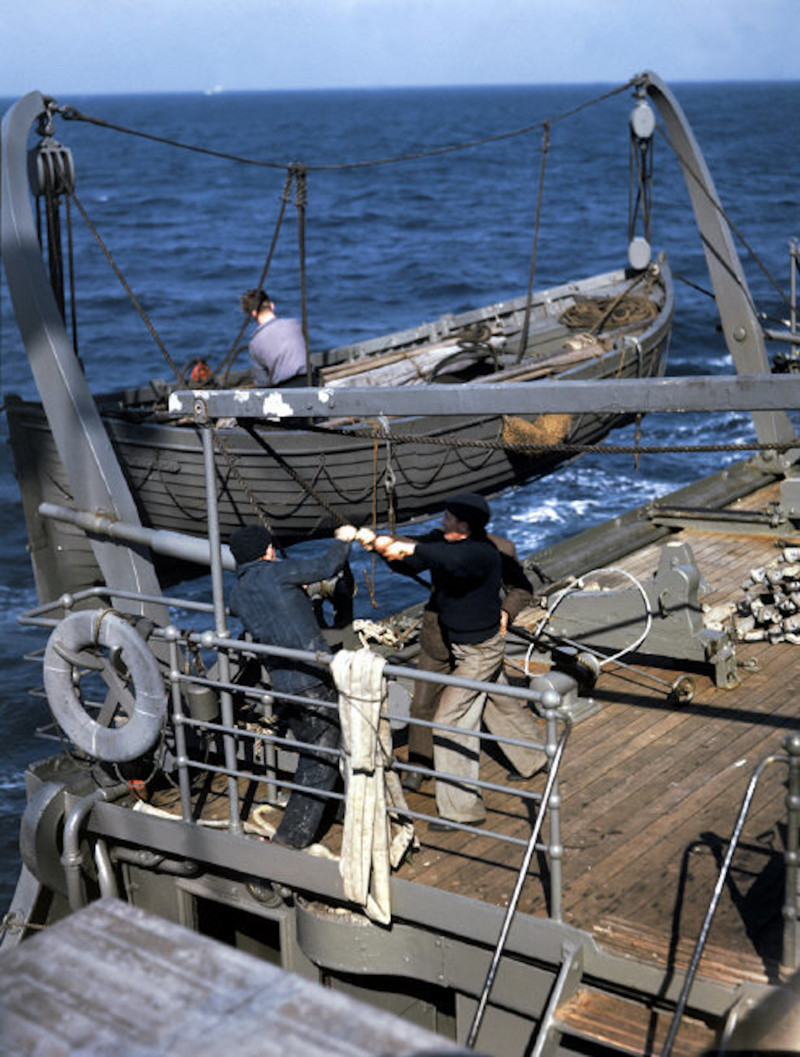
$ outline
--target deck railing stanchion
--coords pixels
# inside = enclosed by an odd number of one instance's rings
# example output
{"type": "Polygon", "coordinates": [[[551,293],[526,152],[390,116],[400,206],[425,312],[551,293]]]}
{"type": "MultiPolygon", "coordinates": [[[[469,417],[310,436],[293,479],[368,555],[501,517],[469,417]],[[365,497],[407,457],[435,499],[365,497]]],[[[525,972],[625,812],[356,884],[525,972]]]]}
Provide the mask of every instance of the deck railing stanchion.
{"type": "Polygon", "coordinates": [[[169,655],[171,691],[177,763],[182,816],[184,821],[191,821],[191,786],[189,774],[186,734],[184,726],[180,685],[180,666],[178,644],[180,632],[173,626],[169,626],[165,631],[165,637],[168,643],[169,655]]]}
{"type": "Polygon", "coordinates": [[[767,766],[776,762],[788,762],[785,756],[772,755],[767,757],[759,763],[749,781],[723,863],[720,868],[710,902],[688,967],[661,1055],[661,1057],[670,1057],[680,1024],[687,1005],[691,990],[708,937],[716,910],[747,818],[758,783],[767,766]]]}
{"type": "MultiPolygon", "coordinates": [[[[213,437],[213,425],[208,419],[204,400],[195,400],[195,419],[200,428],[203,447],[209,544],[210,548],[211,576],[215,626],[217,637],[229,638],[224,593],[221,542],[218,513],[213,437]]],[[[227,780],[230,828],[232,832],[241,832],[242,827],[239,815],[238,784],[235,774],[237,767],[237,745],[234,733],[224,733],[223,738],[224,753],[226,768],[229,773],[227,780]]],[[[232,732],[235,726],[232,694],[224,689],[219,696],[223,726],[232,732]]],[[[230,667],[228,653],[223,650],[218,653],[219,676],[222,683],[230,683],[230,667]]]]}
{"type": "MultiPolygon", "coordinates": [[[[564,715],[558,711],[562,703],[561,698],[551,692],[545,692],[542,697],[541,706],[544,712],[546,727],[546,743],[545,748],[553,778],[548,798],[543,809],[548,812],[549,837],[548,848],[550,875],[550,918],[558,923],[562,922],[562,872],[563,848],[561,837],[561,801],[558,768],[555,764],[557,752],[560,761],[559,742],[559,720],[564,723],[564,715]]],[[[569,720],[567,719],[567,730],[569,730],[569,720]]]]}
{"type": "MultiPolygon", "coordinates": [[[[553,753],[549,760],[548,776],[535,822],[528,841],[523,859],[519,869],[514,890],[510,899],[492,959],[466,1042],[466,1047],[473,1048],[488,1002],[500,962],[517,909],[522,890],[539,837],[545,815],[552,800],[554,790],[557,784],[558,772],[565,745],[569,735],[571,725],[567,724],[558,743],[553,746],[553,753]]],[[[549,690],[542,695],[542,705],[555,714],[561,703],[561,698],[557,691],[549,690]]],[[[552,856],[552,848],[548,849],[552,856]]]]}
{"type": "Polygon", "coordinates": [[[783,910],[784,923],[781,968],[782,972],[788,974],[798,968],[798,921],[800,917],[798,883],[800,876],[798,857],[800,853],[800,836],[797,829],[800,824],[800,735],[791,735],[786,737],[783,744],[788,756],[788,782],[786,798],[787,812],[787,827],[786,848],[784,856],[785,868],[785,890],[783,910]]]}

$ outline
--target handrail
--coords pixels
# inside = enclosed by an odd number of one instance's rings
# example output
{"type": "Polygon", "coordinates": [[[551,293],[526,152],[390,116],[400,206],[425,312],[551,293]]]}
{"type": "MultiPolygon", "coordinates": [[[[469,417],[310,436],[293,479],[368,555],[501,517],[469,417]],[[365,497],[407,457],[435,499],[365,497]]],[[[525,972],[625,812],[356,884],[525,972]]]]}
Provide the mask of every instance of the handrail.
{"type": "MultiPolygon", "coordinates": [[[[164,631],[171,653],[169,678],[174,698],[173,719],[177,742],[179,774],[183,774],[182,791],[182,813],[185,821],[191,821],[188,775],[189,769],[224,774],[229,778],[242,777],[263,781],[264,777],[245,772],[237,764],[221,766],[202,760],[189,760],[184,732],[188,729],[199,729],[222,735],[292,749],[302,747],[305,743],[270,732],[245,730],[235,725],[194,718],[184,715],[180,708],[181,686],[193,685],[213,688],[221,693],[236,694],[262,703],[266,693],[301,707],[310,702],[302,696],[282,694],[260,687],[250,687],[223,680],[214,680],[188,675],[180,670],[178,648],[180,643],[192,643],[227,652],[292,658],[327,668],[333,656],[261,644],[204,633],[182,633],[173,626],[164,631]]],[[[519,739],[510,738],[479,731],[474,736],[483,743],[513,744],[545,749],[552,744],[559,756],[558,723],[569,723],[568,717],[559,711],[560,696],[552,690],[542,692],[504,684],[500,685],[448,675],[439,675],[396,664],[385,664],[384,671],[387,678],[425,681],[470,688],[517,698],[521,704],[539,704],[545,714],[546,742],[538,745],[519,739]]],[[[407,717],[407,723],[428,726],[444,732],[463,733],[461,728],[407,717]]],[[[509,787],[479,779],[473,783],[476,788],[512,792],[509,787]]],[[[512,795],[522,799],[541,800],[541,795],[515,788],[512,795]]],[[[561,911],[560,890],[551,894],[551,903],[556,920],[561,911]]],[[[418,769],[397,759],[394,765],[398,771],[404,772],[418,769]]],[[[444,780],[451,776],[433,769],[425,770],[426,775],[444,780]]],[[[496,834],[498,839],[515,844],[527,844],[519,838],[496,834]]],[[[295,787],[290,781],[271,779],[279,788],[290,790],[295,787]]],[[[560,870],[555,865],[552,871],[553,879],[560,880],[560,870]]],[[[238,802],[237,787],[233,781],[231,794],[238,802]]],[[[314,699],[313,703],[318,709],[323,703],[314,699]]],[[[328,798],[337,798],[337,794],[329,793],[328,798]]],[[[424,820],[428,815],[417,815],[424,820]]]]}
{"type": "MultiPolygon", "coordinates": [[[[277,778],[268,750],[300,751],[307,743],[277,734],[266,725],[262,731],[245,727],[233,706],[234,694],[263,705],[266,698],[285,699],[299,708],[310,702],[304,696],[283,694],[263,686],[246,686],[232,681],[230,663],[225,671],[220,663],[216,679],[183,671],[182,652],[198,647],[232,659],[243,654],[264,658],[277,655],[328,669],[334,656],[241,640],[213,631],[182,631],[172,625],[152,630],[153,648],[164,660],[164,678],[171,688],[172,702],[171,716],[175,739],[175,757],[180,797],[180,817],[185,822],[194,824],[190,775],[201,771],[227,779],[228,823],[231,832],[242,832],[243,819],[239,794],[239,778],[265,784],[267,802],[276,802],[278,789],[287,792],[301,788],[283,776],[277,778]],[[188,687],[210,688],[230,702],[229,713],[209,720],[185,713],[182,694],[188,687]],[[190,729],[218,740],[222,758],[206,759],[203,751],[193,752],[186,734],[190,729]],[[264,745],[266,752],[255,768],[237,755],[237,746],[245,742],[264,745]]],[[[544,793],[476,778],[474,788],[505,793],[518,800],[539,803],[535,821],[528,839],[481,828],[479,835],[525,849],[516,889],[509,908],[513,917],[533,852],[543,852],[550,860],[550,918],[560,920],[562,902],[561,881],[560,798],[558,794],[558,771],[571,723],[568,714],[560,712],[561,698],[558,692],[549,688],[543,691],[505,684],[496,684],[427,672],[388,662],[383,669],[387,680],[424,681],[470,688],[515,698],[523,705],[535,705],[544,716],[546,733],[543,744],[479,731],[474,736],[483,744],[509,744],[545,750],[551,758],[544,793]],[[539,840],[546,808],[550,811],[550,841],[539,840]]],[[[62,598],[21,619],[48,629],[58,622],[47,612],[61,610],[79,599],[62,598]]],[[[451,733],[464,733],[460,728],[407,717],[407,722],[451,733]]],[[[463,776],[449,775],[433,769],[425,771],[436,780],[465,782],[463,776]]],[[[106,588],[93,588],[81,593],[81,600],[106,595],[106,588]]],[[[177,604],[208,613],[208,605],[179,599],[177,604]]],[[[397,758],[391,765],[403,774],[416,768],[397,758]]],[[[501,958],[511,916],[498,942],[496,958],[501,958]]],[[[408,817],[428,822],[433,816],[408,809],[408,817]]],[[[467,824],[453,823],[453,829],[479,833],[467,824]]],[[[340,792],[332,791],[320,794],[331,800],[342,799],[340,792]]],[[[314,698],[313,705],[318,709],[323,703],[314,698]]],[[[341,755],[341,749],[330,750],[331,755],[341,755]]],[[[382,716],[391,721],[392,714],[382,716]]]]}
{"type": "MultiPolygon", "coordinates": [[[[746,789],[725,858],[719,871],[712,895],[695,945],[662,1052],[662,1057],[670,1057],[680,1024],[708,937],[713,920],[742,832],[759,780],[768,766],[773,763],[786,763],[790,770],[790,782],[787,806],[790,814],[789,827],[790,840],[794,840],[794,847],[787,846],[786,857],[787,867],[786,890],[787,897],[784,911],[787,927],[784,933],[784,950],[786,949],[789,924],[797,920],[797,828],[799,802],[796,795],[800,787],[800,737],[790,736],[783,741],[788,755],[773,754],[763,759],[756,767],[746,789]]],[[[792,944],[792,955],[796,963],[795,940],[792,944]]]]}
{"type": "Polygon", "coordinates": [[[536,849],[540,831],[556,785],[562,757],[571,728],[571,723],[567,722],[550,764],[549,771],[537,814],[517,876],[514,891],[508,905],[498,940],[466,1041],[467,1047],[472,1048],[475,1043],[485,1012],[511,926],[515,917],[523,886],[533,854],[536,849]]]}

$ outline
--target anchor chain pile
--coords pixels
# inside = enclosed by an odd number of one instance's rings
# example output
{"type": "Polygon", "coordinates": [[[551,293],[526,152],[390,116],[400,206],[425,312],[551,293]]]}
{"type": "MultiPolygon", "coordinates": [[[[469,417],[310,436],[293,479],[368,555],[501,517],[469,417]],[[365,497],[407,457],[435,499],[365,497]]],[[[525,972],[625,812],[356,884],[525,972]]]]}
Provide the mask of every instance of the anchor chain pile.
{"type": "Polygon", "coordinates": [[[776,559],[764,566],[751,569],[748,577],[743,583],[744,598],[737,604],[734,619],[737,636],[740,641],[750,642],[765,641],[772,643],[786,642],[800,645],[800,547],[786,547],[776,559]]]}

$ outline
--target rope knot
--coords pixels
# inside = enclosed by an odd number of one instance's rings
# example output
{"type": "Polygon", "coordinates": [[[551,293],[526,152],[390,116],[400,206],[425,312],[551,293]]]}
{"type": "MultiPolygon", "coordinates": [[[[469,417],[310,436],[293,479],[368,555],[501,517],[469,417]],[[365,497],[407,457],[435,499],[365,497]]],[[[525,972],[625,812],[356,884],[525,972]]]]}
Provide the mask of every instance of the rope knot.
{"type": "Polygon", "coordinates": [[[295,162],[290,170],[294,176],[295,182],[295,205],[299,208],[304,208],[307,204],[307,167],[301,164],[295,162]]]}

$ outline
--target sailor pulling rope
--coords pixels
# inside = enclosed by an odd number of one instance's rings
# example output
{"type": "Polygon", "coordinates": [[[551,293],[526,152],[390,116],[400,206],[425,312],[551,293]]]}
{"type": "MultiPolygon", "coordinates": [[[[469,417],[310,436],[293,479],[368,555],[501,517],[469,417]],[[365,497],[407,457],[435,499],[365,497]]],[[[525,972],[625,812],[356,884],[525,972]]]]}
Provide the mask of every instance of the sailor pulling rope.
{"type": "Polygon", "coordinates": [[[384,659],[366,648],[356,651],[341,650],[334,657],[330,667],[339,693],[339,708],[345,756],[346,807],[340,866],[346,899],[363,907],[368,917],[382,924],[391,923],[389,870],[398,866],[409,848],[416,845],[413,824],[398,817],[407,807],[398,774],[385,768],[392,758],[391,730],[388,719],[380,715],[386,695],[386,685],[383,675],[384,659]]]}

